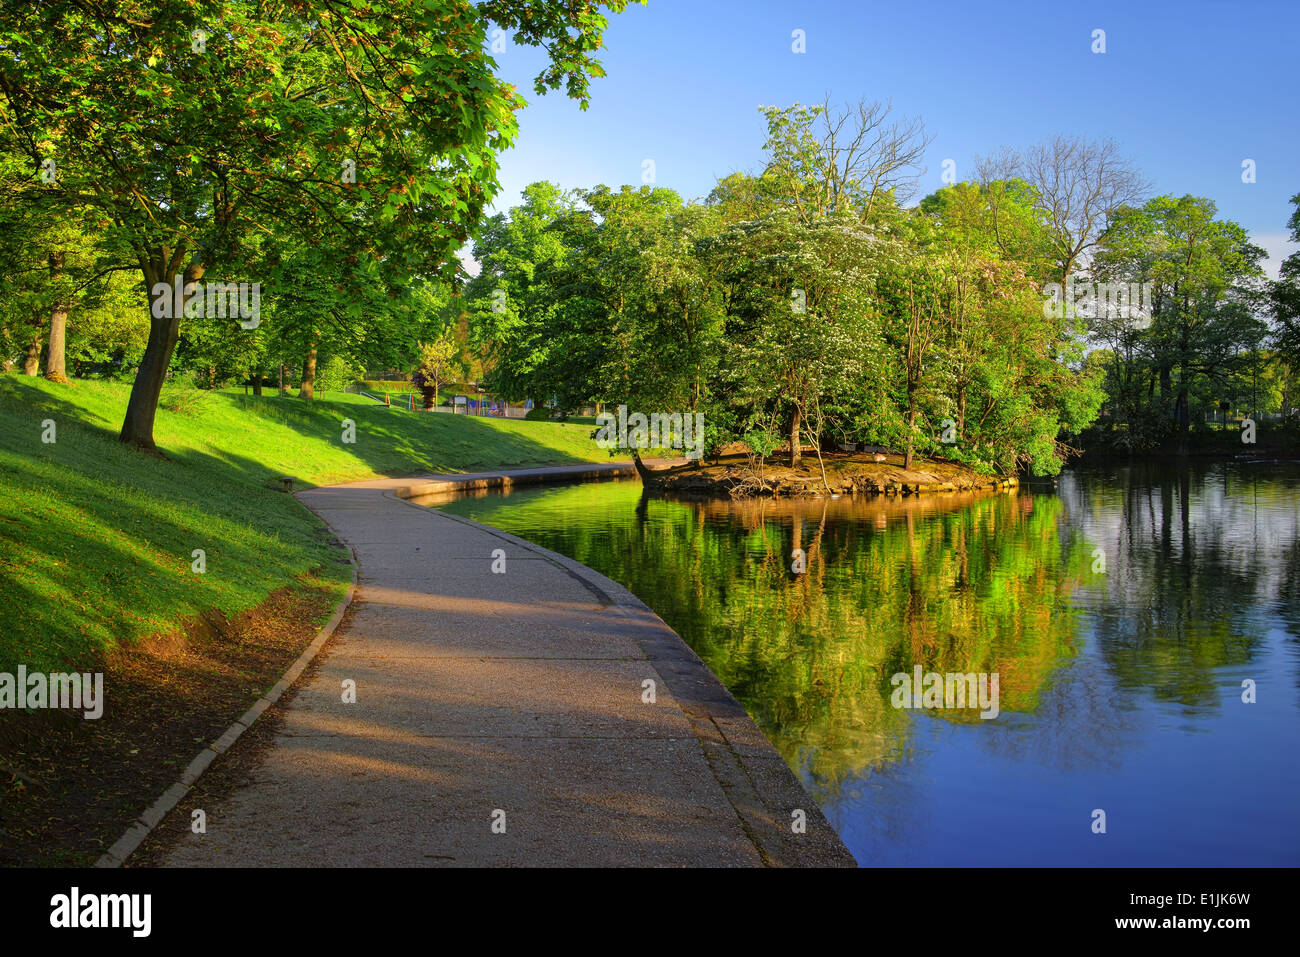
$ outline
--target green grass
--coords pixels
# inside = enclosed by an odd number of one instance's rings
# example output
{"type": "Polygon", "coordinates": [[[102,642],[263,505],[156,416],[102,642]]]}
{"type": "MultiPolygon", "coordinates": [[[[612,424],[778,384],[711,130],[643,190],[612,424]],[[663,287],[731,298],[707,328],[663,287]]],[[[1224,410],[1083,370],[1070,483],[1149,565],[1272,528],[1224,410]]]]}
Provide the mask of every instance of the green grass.
{"type": "Polygon", "coordinates": [[[311,403],[299,399],[168,388],[163,392],[154,435],[166,462],[126,448],[116,440],[129,393],[128,384],[83,380],[64,387],[24,376],[4,375],[0,383],[0,671],[86,668],[107,650],[171,628],[211,608],[232,616],[255,606],[269,594],[315,572],[342,591],[351,573],[318,520],[292,497],[273,489],[276,477],[292,475],[305,486],[426,471],[458,471],[610,459],[590,438],[590,426],[405,412],[335,393],[311,403]],[[356,443],[342,443],[344,418],[356,422],[356,443]],[[192,572],[193,550],[206,552],[206,573],[192,572]],[[56,442],[42,443],[42,422],[54,420],[56,442]]]}

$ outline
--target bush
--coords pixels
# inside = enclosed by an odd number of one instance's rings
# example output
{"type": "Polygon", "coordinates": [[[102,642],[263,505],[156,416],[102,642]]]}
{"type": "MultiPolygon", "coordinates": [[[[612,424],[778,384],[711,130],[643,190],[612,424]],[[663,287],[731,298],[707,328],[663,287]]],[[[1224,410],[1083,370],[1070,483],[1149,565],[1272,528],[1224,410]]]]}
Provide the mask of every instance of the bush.
{"type": "Polygon", "coordinates": [[[315,386],[317,391],[343,391],[356,377],[360,370],[352,365],[345,356],[335,355],[327,358],[317,369],[315,386]]]}
{"type": "Polygon", "coordinates": [[[544,406],[536,406],[527,412],[524,417],[525,421],[549,421],[551,417],[551,410],[544,406]]]}
{"type": "Polygon", "coordinates": [[[185,382],[168,381],[164,386],[159,397],[159,408],[175,414],[192,417],[202,414],[211,403],[212,394],[209,390],[197,388],[185,382]]]}

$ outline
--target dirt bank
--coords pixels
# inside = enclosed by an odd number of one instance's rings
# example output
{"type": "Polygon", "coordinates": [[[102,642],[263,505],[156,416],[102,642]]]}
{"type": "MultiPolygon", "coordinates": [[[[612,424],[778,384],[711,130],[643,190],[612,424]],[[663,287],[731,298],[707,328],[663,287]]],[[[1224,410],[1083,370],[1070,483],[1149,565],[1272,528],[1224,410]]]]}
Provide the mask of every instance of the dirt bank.
{"type": "Polygon", "coordinates": [[[648,488],[678,495],[737,498],[758,496],[789,497],[837,494],[872,495],[908,495],[1005,488],[1019,485],[1015,477],[981,475],[960,464],[935,460],[915,460],[911,469],[904,469],[902,455],[876,456],[870,453],[823,453],[821,463],[815,454],[805,453],[799,468],[768,462],[760,466],[742,457],[732,457],[713,464],[690,464],[650,470],[645,478],[648,488]]]}

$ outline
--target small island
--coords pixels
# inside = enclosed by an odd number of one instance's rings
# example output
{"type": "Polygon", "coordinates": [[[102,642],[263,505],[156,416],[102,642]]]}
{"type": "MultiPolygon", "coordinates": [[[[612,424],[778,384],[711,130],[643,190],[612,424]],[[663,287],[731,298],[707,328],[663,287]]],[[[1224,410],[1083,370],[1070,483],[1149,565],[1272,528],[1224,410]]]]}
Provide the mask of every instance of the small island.
{"type": "Polygon", "coordinates": [[[910,468],[905,467],[904,456],[885,452],[860,451],[856,452],[823,452],[820,459],[805,456],[796,466],[770,461],[760,463],[744,455],[730,454],[709,461],[650,465],[636,459],[639,474],[647,490],[679,496],[710,498],[719,497],[804,497],[834,495],[903,495],[1001,489],[1019,486],[1018,478],[981,474],[962,464],[936,459],[917,459],[910,468]]]}

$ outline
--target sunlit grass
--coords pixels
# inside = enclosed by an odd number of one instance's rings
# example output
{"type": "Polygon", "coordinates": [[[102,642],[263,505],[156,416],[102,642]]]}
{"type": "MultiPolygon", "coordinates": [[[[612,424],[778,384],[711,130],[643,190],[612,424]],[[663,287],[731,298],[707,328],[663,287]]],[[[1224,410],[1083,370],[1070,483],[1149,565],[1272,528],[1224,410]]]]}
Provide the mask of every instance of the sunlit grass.
{"type": "Polygon", "coordinates": [[[256,606],[270,593],[315,572],[341,589],[351,573],[313,515],[277,488],[279,476],[294,476],[302,486],[426,471],[461,471],[536,464],[609,460],[590,438],[591,427],[401,411],[333,395],[311,404],[295,398],[167,389],[159,410],[154,438],[169,460],[150,457],[122,446],[116,439],[130,389],[124,384],[85,380],[61,387],[36,378],[0,376],[0,671],[13,671],[20,662],[37,671],[86,665],[106,649],[166,630],[211,608],[233,615],[256,606]],[[355,422],[356,443],[342,442],[344,419],[355,422]],[[192,571],[195,548],[205,551],[206,572],[192,571]],[[42,442],[48,420],[54,422],[54,443],[42,442]]]}

